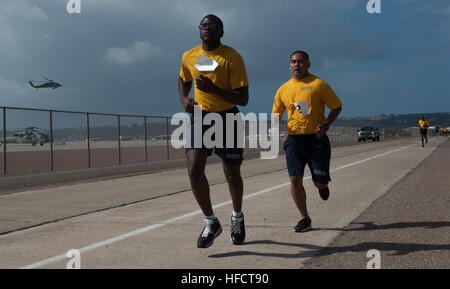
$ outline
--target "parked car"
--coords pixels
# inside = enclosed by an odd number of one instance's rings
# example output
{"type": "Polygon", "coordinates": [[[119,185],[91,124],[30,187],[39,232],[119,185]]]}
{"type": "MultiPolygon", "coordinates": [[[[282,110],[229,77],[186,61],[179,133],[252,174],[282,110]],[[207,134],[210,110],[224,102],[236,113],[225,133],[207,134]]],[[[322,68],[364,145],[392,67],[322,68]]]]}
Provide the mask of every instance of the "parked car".
{"type": "Polygon", "coordinates": [[[380,139],[380,134],[378,130],[378,128],[370,127],[360,127],[362,128],[358,129],[358,142],[364,141],[364,142],[369,139],[371,139],[374,141],[379,141],[380,139]]]}

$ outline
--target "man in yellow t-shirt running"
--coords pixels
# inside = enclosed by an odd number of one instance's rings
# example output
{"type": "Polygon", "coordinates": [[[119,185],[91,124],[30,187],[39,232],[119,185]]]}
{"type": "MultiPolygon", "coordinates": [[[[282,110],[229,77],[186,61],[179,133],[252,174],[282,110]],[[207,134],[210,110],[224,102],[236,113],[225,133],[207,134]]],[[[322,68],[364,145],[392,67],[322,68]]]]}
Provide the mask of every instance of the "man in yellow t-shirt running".
{"type": "MultiPolygon", "coordinates": [[[[245,239],[244,215],[242,211],[243,185],[240,169],[243,158],[243,148],[237,145],[237,123],[232,127],[227,128],[226,115],[234,116],[240,112],[236,105],[246,106],[248,102],[248,81],[244,62],[240,54],[230,47],[222,44],[220,40],[224,34],[223,23],[216,15],[207,15],[201,21],[199,26],[202,43],[183,54],[178,84],[181,104],[186,112],[194,113],[194,105],[201,105],[201,123],[197,131],[201,131],[201,144],[197,144],[194,139],[195,124],[191,126],[191,143],[187,145],[186,152],[188,172],[193,193],[204,215],[204,224],[202,232],[198,238],[197,243],[197,248],[206,248],[212,245],[215,239],[222,231],[221,224],[214,214],[211,203],[209,185],[205,173],[206,158],[213,152],[222,159],[223,169],[230,190],[233,207],[230,230],[232,243],[236,245],[243,243],[245,239]],[[203,119],[210,113],[219,113],[223,124],[222,137],[222,144],[211,148],[203,142],[203,136],[214,124],[208,125],[203,124],[203,119]],[[228,131],[234,132],[234,145],[229,145],[225,139],[228,131]],[[190,90],[195,79],[195,86],[194,91],[195,99],[189,97],[190,90]]],[[[215,139],[219,138],[215,134],[215,139]]]]}
{"type": "Polygon", "coordinates": [[[428,141],[427,136],[428,127],[430,126],[429,122],[425,120],[424,116],[422,116],[422,119],[418,121],[420,132],[422,144],[422,147],[424,147],[424,140],[425,138],[425,143],[429,142],[428,141]]]}
{"type": "Polygon", "coordinates": [[[294,232],[305,232],[311,230],[311,219],[308,214],[306,202],[306,194],[303,184],[304,169],[308,163],[314,184],[317,188],[322,199],[327,200],[329,196],[328,182],[331,180],[329,170],[331,154],[330,143],[326,133],[329,127],[339,115],[342,109],[341,101],[326,82],[308,72],[310,66],[309,55],[303,51],[296,51],[290,55],[290,70],[293,77],[280,87],[275,96],[272,113],[278,113],[281,118],[286,110],[288,114],[288,135],[283,146],[286,153],[286,162],[291,184],[291,194],[302,218],[294,228],[294,232]],[[325,119],[325,105],[331,110],[325,119]]]}

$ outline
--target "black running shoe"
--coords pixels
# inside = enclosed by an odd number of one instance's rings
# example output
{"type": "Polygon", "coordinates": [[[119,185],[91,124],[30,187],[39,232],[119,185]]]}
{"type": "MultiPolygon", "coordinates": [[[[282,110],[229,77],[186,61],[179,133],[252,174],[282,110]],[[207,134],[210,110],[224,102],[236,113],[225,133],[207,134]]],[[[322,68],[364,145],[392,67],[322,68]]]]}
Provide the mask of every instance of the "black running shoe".
{"type": "Polygon", "coordinates": [[[231,224],[230,228],[231,232],[231,240],[233,244],[238,245],[243,243],[245,239],[245,230],[244,217],[239,218],[237,217],[231,216],[231,224]]]}
{"type": "Polygon", "coordinates": [[[303,218],[305,219],[301,219],[298,223],[294,228],[294,231],[297,232],[306,232],[312,230],[311,223],[311,219],[307,218],[303,218]]]}
{"type": "Polygon", "coordinates": [[[329,197],[329,188],[327,187],[323,189],[320,189],[318,190],[321,198],[323,199],[321,200],[327,200],[329,197]]]}
{"type": "Polygon", "coordinates": [[[222,230],[221,226],[218,220],[204,219],[203,229],[197,241],[197,247],[200,248],[206,248],[210,247],[213,243],[215,238],[221,234],[222,230]]]}

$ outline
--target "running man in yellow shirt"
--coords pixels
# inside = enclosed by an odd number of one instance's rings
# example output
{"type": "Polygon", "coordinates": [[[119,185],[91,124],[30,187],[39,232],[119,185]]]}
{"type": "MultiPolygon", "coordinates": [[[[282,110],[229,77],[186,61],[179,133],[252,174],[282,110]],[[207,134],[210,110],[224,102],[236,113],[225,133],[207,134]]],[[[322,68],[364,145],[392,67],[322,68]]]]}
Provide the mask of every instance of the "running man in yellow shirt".
{"type": "Polygon", "coordinates": [[[327,83],[316,76],[308,72],[310,67],[309,56],[305,51],[296,51],[290,55],[290,70],[293,77],[280,87],[275,96],[272,113],[278,113],[281,118],[286,110],[288,114],[288,136],[283,145],[286,155],[286,162],[291,184],[291,193],[294,201],[302,217],[294,228],[294,232],[305,232],[311,230],[311,219],[307,211],[306,194],[303,184],[304,169],[308,163],[314,184],[317,188],[322,199],[327,200],[329,196],[328,182],[331,180],[329,170],[331,154],[330,143],[326,132],[342,110],[342,104],[340,100],[327,83]],[[325,115],[325,105],[331,110],[326,119],[325,115]]]}
{"type": "Polygon", "coordinates": [[[195,125],[191,125],[191,143],[186,148],[186,152],[188,172],[193,193],[204,215],[203,229],[197,241],[197,248],[206,248],[212,245],[215,239],[222,231],[221,224],[214,214],[211,203],[209,185],[205,173],[205,167],[207,159],[213,152],[222,159],[223,169],[230,190],[233,207],[230,230],[232,243],[237,245],[243,243],[245,239],[244,215],[242,211],[243,185],[240,169],[243,158],[243,148],[237,147],[237,125],[227,130],[226,119],[226,113],[235,115],[240,112],[236,105],[246,106],[248,102],[248,81],[244,62],[240,54],[230,47],[222,44],[220,40],[224,34],[223,23],[216,15],[207,15],[201,21],[199,26],[202,43],[183,54],[178,84],[181,104],[186,112],[194,113],[194,105],[200,105],[202,110],[201,123],[202,140],[205,133],[212,125],[203,125],[203,119],[210,113],[219,113],[223,122],[223,147],[208,148],[202,141],[200,145],[195,144],[194,129],[195,125]],[[226,139],[226,132],[232,128],[234,132],[234,146],[228,146],[226,139]],[[195,99],[188,97],[194,80],[195,82],[194,94],[195,99]]]}
{"type": "Polygon", "coordinates": [[[430,126],[429,122],[425,120],[424,116],[422,116],[422,119],[418,121],[421,136],[422,146],[423,148],[424,146],[424,138],[426,144],[428,142],[427,138],[427,134],[428,128],[430,126]]]}

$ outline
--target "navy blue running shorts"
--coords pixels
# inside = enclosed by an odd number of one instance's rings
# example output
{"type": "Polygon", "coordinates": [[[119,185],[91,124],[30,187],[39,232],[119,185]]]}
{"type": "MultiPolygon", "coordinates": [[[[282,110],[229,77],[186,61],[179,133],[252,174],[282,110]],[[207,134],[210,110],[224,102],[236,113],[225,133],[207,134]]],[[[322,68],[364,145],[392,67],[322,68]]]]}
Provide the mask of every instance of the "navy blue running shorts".
{"type": "Polygon", "coordinates": [[[289,176],[304,175],[304,170],[307,163],[309,167],[312,175],[313,181],[320,183],[326,184],[331,180],[329,171],[331,154],[331,149],[329,139],[326,134],[320,139],[314,134],[309,134],[307,135],[289,135],[286,139],[283,146],[286,154],[286,160],[289,176]]]}
{"type": "MultiPolygon", "coordinates": [[[[225,111],[217,112],[222,118],[223,128],[223,147],[221,148],[216,147],[212,148],[206,148],[202,141],[202,148],[194,148],[194,117],[191,113],[191,144],[190,148],[186,148],[186,154],[189,150],[196,149],[208,150],[208,156],[211,156],[213,152],[217,155],[226,163],[230,165],[241,165],[243,160],[243,148],[237,148],[237,125],[235,121],[234,126],[234,143],[232,147],[226,147],[226,114],[231,113],[235,114],[240,112],[238,108],[236,107],[225,111]]],[[[202,111],[202,140],[204,134],[208,129],[214,125],[213,121],[211,125],[203,125],[203,118],[210,112],[202,111]]],[[[213,134],[212,139],[213,140],[215,139],[213,134]]]]}

